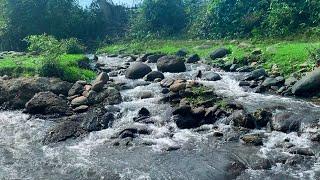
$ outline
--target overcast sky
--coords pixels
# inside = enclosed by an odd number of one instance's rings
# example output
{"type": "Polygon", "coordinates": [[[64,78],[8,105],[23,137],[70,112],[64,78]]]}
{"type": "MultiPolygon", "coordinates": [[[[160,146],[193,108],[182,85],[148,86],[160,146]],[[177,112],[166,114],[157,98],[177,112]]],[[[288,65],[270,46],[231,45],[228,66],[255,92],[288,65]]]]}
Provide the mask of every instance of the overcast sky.
{"type": "MultiPolygon", "coordinates": [[[[131,6],[135,4],[141,0],[113,0],[114,3],[119,4],[125,4],[129,6],[131,6]]],[[[90,5],[90,4],[92,0],[78,0],[79,2],[82,6],[86,6],[90,5]]]]}

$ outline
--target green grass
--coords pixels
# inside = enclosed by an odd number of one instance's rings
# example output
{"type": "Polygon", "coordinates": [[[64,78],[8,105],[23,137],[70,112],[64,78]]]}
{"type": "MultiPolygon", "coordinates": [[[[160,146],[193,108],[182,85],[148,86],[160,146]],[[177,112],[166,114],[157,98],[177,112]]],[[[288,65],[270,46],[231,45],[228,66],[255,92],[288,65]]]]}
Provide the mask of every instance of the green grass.
{"type": "Polygon", "coordinates": [[[309,57],[309,51],[313,51],[320,48],[320,42],[289,41],[272,40],[258,41],[239,41],[243,44],[247,44],[251,46],[245,47],[241,46],[237,43],[223,40],[222,41],[202,40],[152,40],[154,41],[136,42],[137,41],[132,42],[115,44],[104,47],[98,50],[97,53],[122,54],[137,54],[153,52],[159,52],[169,54],[175,54],[179,49],[184,48],[191,54],[196,53],[202,57],[210,61],[209,58],[209,54],[216,49],[220,47],[224,47],[228,48],[233,52],[229,56],[228,60],[237,59],[241,59],[251,53],[253,49],[258,48],[262,49],[264,62],[262,65],[268,70],[275,64],[279,67],[280,73],[286,76],[301,69],[301,64],[307,64],[307,70],[311,70],[314,64],[309,57]]]}
{"type": "MultiPolygon", "coordinates": [[[[0,60],[0,76],[6,75],[10,76],[15,77],[25,76],[26,77],[39,75],[40,70],[45,59],[45,57],[41,56],[33,56],[29,55],[14,57],[9,55],[4,57],[5,58],[0,60]]],[[[84,55],[78,54],[67,54],[59,56],[59,61],[60,65],[63,70],[63,77],[60,78],[67,81],[73,82],[77,80],[90,80],[95,78],[96,73],[90,70],[84,69],[78,67],[78,62],[81,61],[86,60],[84,55]]]]}

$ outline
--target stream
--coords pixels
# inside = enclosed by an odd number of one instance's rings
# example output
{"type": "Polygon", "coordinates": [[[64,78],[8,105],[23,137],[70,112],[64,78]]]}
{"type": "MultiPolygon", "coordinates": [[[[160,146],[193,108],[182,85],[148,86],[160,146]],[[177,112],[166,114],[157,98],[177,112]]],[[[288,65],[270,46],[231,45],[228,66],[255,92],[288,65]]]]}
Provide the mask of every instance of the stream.
{"type": "MultiPolygon", "coordinates": [[[[300,118],[302,122],[303,133],[292,132],[288,134],[274,131],[270,133],[264,129],[250,131],[255,133],[260,132],[266,135],[261,146],[250,146],[244,145],[237,141],[227,141],[223,138],[214,136],[214,132],[219,131],[228,134],[232,134],[232,128],[218,121],[215,125],[204,125],[197,129],[179,129],[170,118],[173,110],[169,104],[158,101],[162,98],[160,83],[152,83],[142,86],[145,80],[129,80],[122,76],[112,77],[113,81],[125,83],[135,88],[120,91],[124,101],[112,107],[120,109],[118,117],[111,128],[96,132],[92,132],[84,138],[71,139],[54,145],[44,146],[41,142],[45,134],[55,123],[51,121],[32,118],[20,111],[0,111],[0,179],[142,179],[234,179],[233,175],[229,173],[229,164],[236,160],[248,165],[260,158],[268,159],[273,162],[269,170],[249,168],[235,178],[240,180],[257,179],[320,179],[320,167],[319,146],[310,140],[308,133],[318,131],[314,124],[319,124],[320,107],[310,102],[298,99],[266,94],[258,94],[239,86],[239,81],[245,73],[229,73],[216,70],[204,64],[187,64],[187,71],[183,73],[164,73],[165,77],[190,79],[199,70],[213,70],[221,75],[223,80],[212,82],[198,80],[206,86],[215,89],[217,94],[234,100],[242,104],[248,112],[253,112],[260,108],[266,108],[273,109],[275,113],[282,112],[289,112],[300,118]],[[131,146],[114,146],[112,136],[121,129],[132,126],[145,126],[153,132],[149,135],[139,135],[133,142],[131,146]],[[294,165],[279,163],[280,159],[293,157],[285,148],[280,145],[286,138],[293,146],[312,149],[316,155],[306,157],[294,165]],[[150,111],[154,124],[140,124],[132,120],[143,106],[150,111]],[[144,92],[152,93],[153,97],[146,99],[140,99],[139,94],[144,92]]],[[[99,61],[110,66],[120,66],[125,62],[119,58],[99,57],[99,61]]],[[[156,71],[156,64],[148,64],[152,69],[156,71]]]]}

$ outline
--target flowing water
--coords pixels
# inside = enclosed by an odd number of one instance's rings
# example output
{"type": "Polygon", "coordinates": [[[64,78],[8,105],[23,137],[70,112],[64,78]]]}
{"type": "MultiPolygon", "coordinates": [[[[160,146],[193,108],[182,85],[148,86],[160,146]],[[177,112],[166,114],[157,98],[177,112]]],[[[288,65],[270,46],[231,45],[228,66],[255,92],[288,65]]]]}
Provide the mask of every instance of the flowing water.
{"type": "MultiPolygon", "coordinates": [[[[301,100],[271,95],[257,94],[238,86],[238,82],[244,74],[217,72],[222,76],[222,80],[215,82],[199,81],[205,85],[214,88],[218,94],[239,102],[249,111],[253,111],[259,108],[271,108],[277,112],[286,111],[294,114],[302,119],[304,133],[295,133],[267,132],[263,130],[252,130],[252,132],[264,132],[267,136],[264,140],[264,145],[259,147],[242,145],[240,142],[228,141],[213,136],[214,131],[228,132],[233,131],[231,127],[218,122],[215,126],[211,125],[205,125],[200,128],[192,130],[182,130],[176,127],[175,123],[170,120],[172,109],[169,104],[162,103],[158,100],[162,97],[159,83],[153,83],[143,86],[139,86],[144,80],[128,80],[123,76],[118,76],[113,80],[126,83],[135,88],[121,91],[124,102],[114,106],[120,109],[119,116],[111,128],[91,133],[84,138],[72,139],[49,146],[42,145],[41,141],[47,131],[53,126],[54,122],[31,118],[19,111],[6,111],[0,112],[0,179],[230,179],[234,177],[228,172],[230,163],[236,160],[248,164],[258,158],[266,158],[276,162],[279,158],[291,156],[284,147],[278,146],[286,139],[290,139],[290,143],[298,147],[310,148],[318,153],[320,148],[309,140],[309,133],[318,130],[311,125],[319,123],[320,109],[317,105],[301,100]],[[141,135],[134,139],[132,146],[113,146],[114,141],[111,137],[120,130],[131,126],[142,126],[152,131],[151,135],[141,135]],[[133,118],[142,107],[146,107],[151,113],[154,124],[141,124],[133,122],[133,118]],[[139,94],[146,91],[152,93],[154,97],[147,99],[140,99],[139,94]]],[[[274,163],[270,170],[254,170],[250,168],[236,178],[239,179],[320,179],[320,162],[319,153],[315,156],[309,158],[301,164],[294,166],[285,165],[280,163],[274,163]]],[[[191,79],[198,70],[212,70],[209,66],[199,64],[195,65],[188,65],[187,72],[177,74],[165,73],[166,77],[191,79]]],[[[100,61],[112,66],[116,66],[124,63],[120,58],[114,58],[100,57],[100,61]]],[[[155,64],[150,64],[151,68],[156,69],[155,64]]]]}

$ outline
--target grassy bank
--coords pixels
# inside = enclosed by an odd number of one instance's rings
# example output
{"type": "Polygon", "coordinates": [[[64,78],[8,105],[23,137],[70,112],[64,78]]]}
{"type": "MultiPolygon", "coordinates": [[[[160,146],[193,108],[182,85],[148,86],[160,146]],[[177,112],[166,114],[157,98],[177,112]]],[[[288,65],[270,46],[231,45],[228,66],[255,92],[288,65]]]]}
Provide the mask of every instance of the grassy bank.
{"type": "MultiPolygon", "coordinates": [[[[15,77],[25,76],[26,77],[39,75],[45,57],[41,56],[34,56],[30,55],[16,56],[8,55],[0,60],[0,76],[6,75],[10,76],[15,77]]],[[[63,70],[63,74],[60,78],[67,81],[73,82],[77,80],[88,80],[92,79],[97,75],[93,71],[85,69],[79,67],[78,63],[82,61],[86,61],[86,56],[79,54],[65,54],[60,56],[58,60],[62,70],[63,70]]]]}
{"type": "Polygon", "coordinates": [[[228,47],[232,52],[228,59],[234,59],[232,58],[241,59],[249,55],[254,49],[258,48],[262,49],[264,62],[262,65],[267,69],[270,70],[272,66],[276,64],[279,68],[281,73],[285,75],[301,70],[301,68],[306,68],[306,70],[311,70],[315,62],[314,62],[309,58],[310,52],[314,52],[315,50],[320,48],[320,42],[289,41],[236,41],[220,41],[198,40],[154,40],[156,41],[139,42],[135,42],[116,44],[104,47],[98,50],[97,53],[111,53],[109,54],[120,53],[137,54],[149,52],[158,52],[170,54],[173,54],[182,48],[186,49],[191,54],[196,53],[210,61],[209,54],[216,49],[220,47],[228,47]]]}

